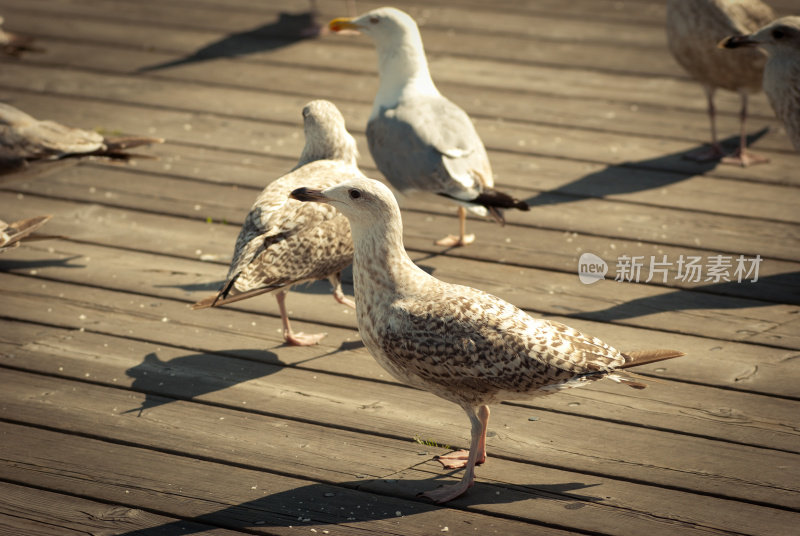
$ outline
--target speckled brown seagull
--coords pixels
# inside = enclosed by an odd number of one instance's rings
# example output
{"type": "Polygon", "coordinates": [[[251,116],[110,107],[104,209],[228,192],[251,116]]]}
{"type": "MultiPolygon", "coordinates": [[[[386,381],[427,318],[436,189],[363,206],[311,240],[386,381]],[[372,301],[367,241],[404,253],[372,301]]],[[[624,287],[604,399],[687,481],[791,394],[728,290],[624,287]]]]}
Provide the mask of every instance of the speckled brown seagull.
{"type": "Polygon", "coordinates": [[[113,158],[126,159],[135,156],[127,152],[131,148],[154,143],[162,143],[164,139],[134,136],[126,137],[104,137],[101,133],[66,126],[51,120],[38,120],[26,113],[6,103],[0,103],[0,172],[13,171],[30,161],[41,160],[52,160],[69,157],[90,156],[104,156],[113,158]]]}
{"type": "Polygon", "coordinates": [[[723,163],[745,166],[768,161],[766,159],[747,150],[745,125],[747,113],[748,94],[760,91],[766,56],[761,50],[728,51],[720,49],[717,45],[722,38],[735,34],[739,35],[752,32],[774,19],[774,14],[770,7],[760,0],[668,0],[667,5],[667,21],[666,26],[669,49],[675,58],[688,74],[702,85],[706,95],[711,131],[711,146],[686,155],[690,160],[705,161],[722,159],[723,163]],[[741,100],[740,121],[740,145],[735,154],[726,156],[717,138],[714,94],[717,88],[739,92],[741,100]]]}
{"type": "Polygon", "coordinates": [[[800,16],[787,16],[776,20],[752,34],[743,36],[731,36],[719,44],[726,48],[737,48],[747,46],[762,46],[767,52],[769,57],[764,71],[763,86],[776,115],[783,123],[794,148],[800,153],[800,16]]]}
{"type": "Polygon", "coordinates": [[[582,385],[606,377],[640,389],[645,386],[616,370],[681,356],[681,351],[657,350],[622,353],[603,342],[557,322],[533,318],[516,307],[496,297],[469,287],[442,282],[417,267],[407,255],[402,242],[402,222],[397,202],[389,189],[378,181],[359,177],[321,191],[301,188],[291,194],[297,200],[322,202],[335,207],[349,219],[355,246],[353,269],[359,331],[366,346],[379,363],[397,379],[458,404],[465,410],[472,424],[470,452],[460,451],[439,459],[447,467],[467,467],[460,483],[423,493],[436,502],[446,502],[464,493],[474,483],[474,466],[485,461],[485,446],[490,404],[506,400],[524,399],[582,385]]]}
{"type": "Polygon", "coordinates": [[[315,334],[293,333],[285,306],[285,296],[290,287],[297,284],[327,278],[334,287],[334,298],[340,303],[355,308],[354,303],[342,293],[339,273],[352,262],[353,246],[347,219],[331,206],[303,204],[289,198],[290,192],[302,185],[325,188],[347,178],[363,177],[356,164],[358,154],[355,139],[346,131],[344,119],[334,104],[323,100],[315,100],[306,105],[303,110],[305,145],[298,163],[292,171],[269,184],[258,197],[247,216],[236,242],[233,258],[226,281],[218,293],[195,304],[195,309],[224,305],[267,292],[276,291],[286,343],[293,345],[313,345],[324,337],[324,333],[315,334]]]}
{"type": "Polygon", "coordinates": [[[378,53],[380,83],[367,126],[367,138],[371,154],[377,166],[394,188],[402,193],[425,192],[445,197],[458,204],[459,236],[451,235],[435,242],[449,247],[466,245],[474,241],[474,235],[467,235],[465,229],[466,210],[484,217],[491,215],[498,223],[504,224],[502,209],[530,210],[527,204],[495,189],[491,167],[483,144],[468,115],[458,106],[439,93],[430,74],[419,30],[414,20],[406,13],[395,8],[379,8],[355,18],[338,18],[329,23],[333,31],[354,30],[365,33],[375,41],[378,53]]]}

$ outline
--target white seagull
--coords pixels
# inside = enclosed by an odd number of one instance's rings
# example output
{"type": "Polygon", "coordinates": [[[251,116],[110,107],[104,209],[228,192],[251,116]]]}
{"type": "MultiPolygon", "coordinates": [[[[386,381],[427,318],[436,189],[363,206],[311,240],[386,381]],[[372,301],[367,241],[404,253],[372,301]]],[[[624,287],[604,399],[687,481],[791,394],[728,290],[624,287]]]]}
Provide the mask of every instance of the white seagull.
{"type": "Polygon", "coordinates": [[[377,166],[394,188],[404,194],[416,191],[437,194],[458,203],[459,236],[450,235],[435,243],[449,247],[466,245],[474,241],[474,235],[467,235],[465,229],[466,210],[484,217],[490,215],[499,223],[503,224],[502,208],[513,208],[528,211],[527,204],[493,188],[494,180],[486,150],[468,115],[439,92],[431,78],[419,30],[414,20],[402,10],[386,7],[370,11],[358,17],[333,19],[328,26],[334,31],[355,30],[370,36],[377,46],[380,83],[367,126],[367,138],[370,151],[377,166]]]}
{"type": "Polygon", "coordinates": [[[474,466],[485,461],[485,446],[490,404],[506,400],[528,399],[567,388],[580,386],[605,377],[640,389],[645,386],[617,370],[684,355],[675,350],[654,350],[622,353],[601,341],[557,322],[533,318],[510,303],[474,288],[442,282],[416,266],[404,250],[400,211],[395,198],[386,186],[372,179],[356,178],[323,190],[300,188],[291,194],[296,200],[328,203],[346,216],[350,222],[355,248],[353,266],[358,327],[365,345],[380,364],[398,380],[433,393],[462,407],[471,421],[470,452],[460,451],[439,458],[446,467],[467,467],[461,482],[423,493],[436,502],[445,502],[461,495],[474,484],[474,466]]]}

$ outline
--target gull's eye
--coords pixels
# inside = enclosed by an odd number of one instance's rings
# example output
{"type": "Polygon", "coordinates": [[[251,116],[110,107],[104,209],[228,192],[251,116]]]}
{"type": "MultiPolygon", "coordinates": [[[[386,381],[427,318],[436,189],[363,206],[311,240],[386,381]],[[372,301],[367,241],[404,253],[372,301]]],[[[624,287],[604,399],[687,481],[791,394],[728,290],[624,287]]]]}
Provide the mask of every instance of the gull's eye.
{"type": "Polygon", "coordinates": [[[351,199],[357,199],[361,197],[361,192],[357,189],[352,189],[349,191],[349,195],[351,199]]]}
{"type": "Polygon", "coordinates": [[[779,40],[786,36],[785,35],[784,31],[780,29],[776,29],[772,31],[772,37],[777,40],[779,40]]]}
{"type": "Polygon", "coordinates": [[[372,24],[376,24],[378,23],[380,19],[376,16],[372,16],[374,17],[370,17],[369,22],[372,24]]]}

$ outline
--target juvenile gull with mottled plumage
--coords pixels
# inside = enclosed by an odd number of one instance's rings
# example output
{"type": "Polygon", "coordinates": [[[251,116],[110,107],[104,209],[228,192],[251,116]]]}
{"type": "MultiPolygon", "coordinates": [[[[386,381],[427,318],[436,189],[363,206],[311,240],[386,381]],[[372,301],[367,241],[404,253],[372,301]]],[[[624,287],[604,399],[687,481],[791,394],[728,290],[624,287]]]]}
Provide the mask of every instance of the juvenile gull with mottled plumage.
{"type": "Polygon", "coordinates": [[[346,29],[356,30],[372,37],[377,46],[380,82],[367,127],[367,138],[371,154],[377,166],[394,188],[403,193],[418,191],[437,194],[458,203],[459,236],[451,235],[436,242],[440,245],[459,246],[472,242],[475,235],[465,235],[466,210],[484,217],[490,215],[500,223],[504,223],[501,210],[506,208],[529,209],[527,204],[493,188],[494,180],[486,150],[470,119],[464,111],[441,94],[434,84],[430,74],[419,30],[414,20],[406,13],[394,8],[379,8],[353,19],[341,18],[331,21],[330,28],[335,31],[346,29]]]}
{"type": "Polygon", "coordinates": [[[764,72],[763,83],[764,89],[777,116],[784,124],[788,135],[795,149],[800,153],[800,16],[786,16],[773,22],[750,35],[742,36],[731,36],[722,42],[721,46],[728,48],[736,48],[746,46],[762,46],[767,52],[769,57],[764,72]]]}
{"type": "Polygon", "coordinates": [[[533,318],[516,307],[496,297],[469,287],[442,282],[417,267],[407,255],[402,242],[402,224],[398,205],[390,190],[379,182],[359,177],[321,191],[301,188],[291,194],[297,200],[322,202],[335,207],[349,219],[355,247],[353,269],[359,331],[366,346],[379,363],[398,379],[458,404],[467,412],[472,425],[470,452],[460,451],[439,459],[447,467],[467,467],[461,483],[429,491],[424,495],[438,502],[446,502],[464,493],[474,482],[474,465],[485,461],[485,446],[490,404],[506,400],[525,399],[570,387],[576,387],[606,377],[641,389],[644,385],[615,370],[680,356],[681,351],[657,350],[622,353],[599,340],[557,322],[533,318]]]}
{"type": "Polygon", "coordinates": [[[292,331],[285,305],[285,297],[290,287],[296,284],[321,279],[329,279],[334,288],[334,298],[340,303],[355,308],[354,303],[342,293],[339,273],[352,262],[353,246],[347,219],[331,206],[318,204],[304,204],[289,198],[289,193],[301,185],[325,188],[346,179],[363,177],[356,164],[358,154],[355,139],[346,131],[344,119],[338,109],[329,101],[315,100],[303,108],[305,145],[298,163],[292,171],[269,184],[258,197],[246,218],[237,240],[227,279],[218,293],[195,304],[195,309],[223,305],[275,290],[286,342],[293,345],[309,345],[317,343],[325,334],[296,333],[292,331]]]}
{"type": "Polygon", "coordinates": [[[723,163],[737,164],[743,166],[768,161],[746,150],[746,139],[745,122],[747,114],[748,94],[760,91],[766,56],[759,50],[728,51],[719,49],[716,44],[726,36],[752,32],[775,18],[772,9],[760,0],[669,0],[667,4],[667,21],[666,25],[669,49],[680,65],[696,80],[701,84],[706,94],[712,142],[710,147],[687,155],[690,159],[701,161],[722,159],[723,163]],[[740,146],[735,154],[726,156],[717,138],[714,94],[717,88],[739,92],[741,100],[740,121],[740,146]]]}

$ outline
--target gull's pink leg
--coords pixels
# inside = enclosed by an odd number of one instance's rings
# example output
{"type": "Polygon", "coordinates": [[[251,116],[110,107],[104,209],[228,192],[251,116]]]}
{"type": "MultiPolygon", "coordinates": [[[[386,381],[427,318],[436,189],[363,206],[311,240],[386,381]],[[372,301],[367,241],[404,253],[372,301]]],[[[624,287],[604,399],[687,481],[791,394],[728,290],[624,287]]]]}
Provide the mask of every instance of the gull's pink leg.
{"type": "Polygon", "coordinates": [[[475,241],[475,234],[466,235],[466,210],[463,206],[459,206],[458,209],[459,225],[460,233],[458,237],[451,235],[438,240],[435,243],[436,245],[450,247],[458,247],[468,245],[475,241]]]}
{"type": "Polygon", "coordinates": [[[471,422],[471,436],[470,453],[466,465],[465,473],[460,482],[456,484],[443,486],[439,488],[420,494],[438,503],[442,503],[447,502],[465,493],[474,483],[474,470],[479,453],[483,452],[485,458],[485,438],[481,430],[485,430],[485,423],[488,423],[489,412],[487,406],[481,406],[476,414],[474,408],[466,408],[471,422]]]}
{"type": "MultiPolygon", "coordinates": [[[[476,459],[476,465],[480,465],[486,462],[486,452],[485,447],[489,416],[489,407],[484,405],[479,408],[478,417],[481,423],[480,439],[476,459]]],[[[444,468],[451,469],[462,468],[466,466],[469,457],[470,451],[466,450],[460,450],[441,456],[436,456],[434,459],[442,464],[444,468]]]]}
{"type": "Polygon", "coordinates": [[[747,142],[746,126],[746,121],[748,106],[748,96],[746,92],[742,91],[740,93],[742,104],[740,114],[740,146],[734,154],[722,158],[722,163],[736,165],[743,167],[756,164],[769,162],[768,158],[758,155],[747,150],[746,146],[747,142]]]}
{"type": "Polygon", "coordinates": [[[329,277],[329,280],[334,287],[333,296],[336,301],[341,304],[349,307],[355,310],[356,306],[354,301],[343,294],[340,278],[340,274],[334,274],[329,277]]]}
{"type": "Polygon", "coordinates": [[[716,127],[715,108],[713,99],[714,95],[714,88],[703,86],[706,94],[707,102],[707,109],[710,122],[711,134],[711,146],[702,148],[683,155],[687,159],[700,162],[707,162],[721,159],[724,155],[724,151],[718,141],[716,127]]]}
{"type": "Polygon", "coordinates": [[[297,346],[308,346],[316,344],[327,334],[323,333],[315,334],[294,333],[291,328],[285,305],[285,301],[286,291],[281,290],[276,292],[275,296],[278,303],[282,321],[284,338],[287,344],[297,346]]]}

